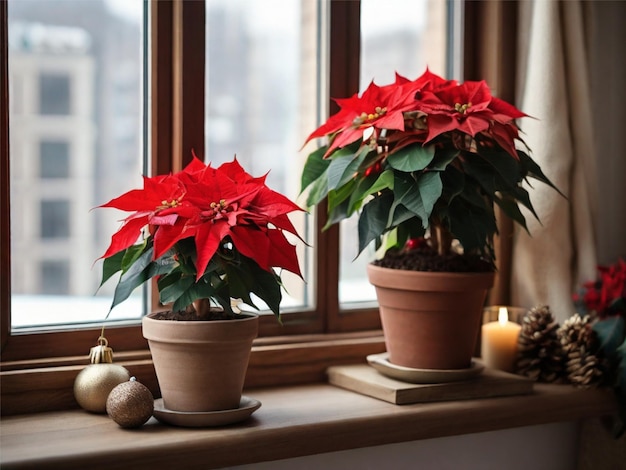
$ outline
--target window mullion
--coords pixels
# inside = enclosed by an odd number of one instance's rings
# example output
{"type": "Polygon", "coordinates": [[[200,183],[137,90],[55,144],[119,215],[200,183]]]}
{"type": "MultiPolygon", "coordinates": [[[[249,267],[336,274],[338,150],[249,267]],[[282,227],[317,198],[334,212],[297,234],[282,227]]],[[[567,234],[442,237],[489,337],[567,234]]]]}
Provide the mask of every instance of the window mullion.
{"type": "Polygon", "coordinates": [[[150,111],[150,171],[152,175],[169,173],[173,168],[172,137],[173,125],[172,121],[173,97],[173,68],[172,39],[173,24],[172,19],[173,2],[169,0],[151,2],[150,19],[150,50],[150,78],[149,76],[151,106],[150,111]]]}
{"type": "MultiPolygon", "coordinates": [[[[330,21],[329,74],[329,98],[351,96],[359,90],[360,80],[360,43],[361,39],[360,2],[331,2],[330,21]]],[[[340,311],[339,300],[339,288],[340,230],[337,224],[318,236],[318,278],[319,292],[324,296],[322,300],[327,316],[327,331],[332,332],[381,328],[377,309],[340,311]]],[[[323,225],[326,219],[324,208],[318,208],[318,224],[323,225]]],[[[338,109],[336,103],[331,100],[329,106],[329,114],[334,114],[338,109]]]]}
{"type": "MultiPolygon", "coordinates": [[[[9,164],[9,143],[8,120],[9,115],[8,90],[8,60],[2,60],[0,75],[0,189],[1,193],[0,211],[3,215],[0,219],[0,345],[3,351],[10,334],[10,297],[11,287],[10,278],[11,274],[10,265],[10,225],[9,221],[10,215],[10,192],[9,181],[10,177],[9,164]]],[[[7,2],[0,2],[0,9],[0,53],[0,57],[8,58],[8,21],[7,2]]]]}
{"type": "Polygon", "coordinates": [[[150,79],[151,97],[151,175],[180,171],[191,159],[192,149],[200,158],[204,158],[205,35],[205,3],[200,1],[192,2],[166,0],[151,3],[151,75],[150,79]]]}
{"type": "Polygon", "coordinates": [[[173,76],[172,90],[173,102],[172,154],[174,161],[173,171],[180,171],[192,158],[192,150],[199,158],[204,158],[205,88],[205,33],[206,3],[202,1],[193,2],[178,0],[173,3],[173,32],[172,36],[173,46],[172,64],[173,76]]]}

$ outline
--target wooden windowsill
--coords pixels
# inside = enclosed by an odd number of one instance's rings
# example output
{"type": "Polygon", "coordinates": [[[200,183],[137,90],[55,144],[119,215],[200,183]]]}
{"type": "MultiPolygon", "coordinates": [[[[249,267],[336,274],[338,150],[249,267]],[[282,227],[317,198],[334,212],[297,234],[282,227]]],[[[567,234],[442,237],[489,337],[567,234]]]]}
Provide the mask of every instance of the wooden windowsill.
{"type": "Polygon", "coordinates": [[[533,394],[510,397],[430,403],[398,406],[325,384],[312,384],[299,386],[246,390],[245,394],[261,401],[262,405],[247,422],[221,428],[189,429],[163,425],[153,418],[141,428],[134,430],[122,429],[105,415],[93,415],[81,410],[62,411],[5,417],[1,422],[0,466],[6,470],[13,468],[62,468],[66,469],[127,468],[172,468],[184,461],[185,468],[216,468],[408,441],[599,417],[616,413],[617,403],[611,390],[578,390],[569,386],[536,384],[533,394]]]}

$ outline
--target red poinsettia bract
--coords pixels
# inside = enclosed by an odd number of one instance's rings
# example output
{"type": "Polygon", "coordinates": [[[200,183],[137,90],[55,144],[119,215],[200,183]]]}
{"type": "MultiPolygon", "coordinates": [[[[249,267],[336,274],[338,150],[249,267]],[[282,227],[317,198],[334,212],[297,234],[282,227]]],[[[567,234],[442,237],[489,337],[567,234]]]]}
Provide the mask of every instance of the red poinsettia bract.
{"type": "MultiPolygon", "coordinates": [[[[305,144],[314,138],[328,136],[330,141],[325,157],[337,150],[363,138],[364,129],[374,129],[374,139],[384,130],[388,131],[387,138],[393,131],[411,133],[411,142],[416,139],[413,129],[405,125],[417,115],[426,117],[427,132],[419,139],[424,146],[445,133],[461,133],[473,137],[482,133],[491,137],[514,158],[518,158],[514,141],[519,137],[515,119],[528,116],[511,104],[492,96],[486,81],[467,81],[461,84],[453,80],[447,80],[434,74],[427,69],[424,74],[412,81],[396,73],[395,82],[389,85],[379,86],[372,82],[360,97],[356,94],[349,98],[335,100],[341,109],[306,138],[305,144]]],[[[392,141],[402,141],[401,137],[391,137],[392,141]]]]}
{"type": "Polygon", "coordinates": [[[147,226],[154,240],[154,259],[158,259],[180,240],[193,237],[197,253],[196,268],[196,280],[200,279],[224,239],[229,237],[236,249],[243,255],[252,259],[262,268],[269,271],[273,268],[283,268],[302,277],[296,254],[296,248],[287,240],[284,231],[300,237],[286,214],[302,209],[283,195],[272,190],[264,184],[266,177],[254,177],[247,173],[235,159],[216,168],[205,164],[195,156],[193,160],[180,172],[166,176],[144,177],[144,188],[130,191],[100,206],[135,212],[124,220],[121,228],[113,235],[111,243],[102,258],[106,258],[128,248],[137,242],[142,230],[147,226]]]}
{"type": "Polygon", "coordinates": [[[599,318],[603,318],[613,315],[626,315],[626,261],[620,258],[616,263],[609,266],[597,266],[599,277],[597,280],[584,283],[582,292],[574,295],[574,301],[583,305],[588,312],[594,312],[599,318]]]}
{"type": "Polygon", "coordinates": [[[413,104],[413,99],[402,86],[396,86],[392,85],[381,87],[372,82],[360,97],[356,94],[350,98],[334,100],[341,107],[340,111],[328,119],[327,122],[311,133],[306,140],[305,144],[314,138],[329,135],[336,135],[327,150],[327,156],[334,150],[344,147],[363,138],[363,131],[371,127],[377,129],[404,130],[404,117],[403,112],[409,110],[413,104]]]}

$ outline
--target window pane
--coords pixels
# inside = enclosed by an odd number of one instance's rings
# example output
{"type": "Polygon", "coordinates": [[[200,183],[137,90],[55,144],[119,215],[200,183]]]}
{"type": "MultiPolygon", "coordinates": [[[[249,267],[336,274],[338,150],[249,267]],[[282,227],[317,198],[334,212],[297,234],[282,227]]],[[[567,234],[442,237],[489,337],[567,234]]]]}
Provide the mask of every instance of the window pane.
{"type": "MultiPolygon", "coordinates": [[[[446,55],[446,2],[438,0],[361,0],[361,60],[360,87],[361,93],[373,79],[379,86],[394,82],[396,72],[410,79],[415,79],[424,72],[427,65],[433,73],[445,75],[446,55]]],[[[375,256],[373,247],[369,247],[355,260],[358,253],[358,218],[354,217],[341,223],[341,249],[339,297],[345,308],[349,302],[370,301],[375,299],[374,289],[366,279],[366,266],[375,256]]]]}
{"type": "Polygon", "coordinates": [[[40,204],[40,235],[42,239],[56,239],[63,238],[68,239],[70,235],[70,203],[66,200],[43,200],[40,204]]]}
{"type": "Polygon", "coordinates": [[[61,141],[53,141],[45,140],[40,142],[39,152],[40,160],[40,178],[67,178],[69,175],[69,146],[67,142],[61,141]]]}
{"type": "MultiPolygon", "coordinates": [[[[317,49],[316,34],[316,2],[308,0],[227,0],[206,0],[207,11],[206,82],[206,160],[216,165],[233,159],[234,154],[246,170],[255,177],[269,173],[266,184],[296,201],[299,191],[301,163],[298,153],[307,134],[315,125],[315,98],[317,49]]],[[[313,254],[299,243],[301,268],[307,283],[289,273],[282,274],[287,293],[283,299],[283,307],[306,307],[309,297],[307,289],[312,289],[312,270],[306,261],[313,254]]],[[[301,235],[305,236],[305,216],[291,218],[301,235]]]]}
{"type": "Polygon", "coordinates": [[[42,72],[39,77],[39,112],[43,115],[70,115],[70,79],[69,74],[53,74],[42,72]]]}
{"type": "MultiPolygon", "coordinates": [[[[9,69],[11,190],[11,324],[12,328],[54,326],[72,323],[102,322],[108,312],[115,282],[111,281],[98,291],[101,275],[101,262],[94,263],[104,252],[123,215],[110,209],[91,210],[124,192],[141,185],[142,161],[143,0],[9,0],[9,69]]],[[[139,319],[143,311],[141,291],[112,312],[111,319],[139,319]]]]}

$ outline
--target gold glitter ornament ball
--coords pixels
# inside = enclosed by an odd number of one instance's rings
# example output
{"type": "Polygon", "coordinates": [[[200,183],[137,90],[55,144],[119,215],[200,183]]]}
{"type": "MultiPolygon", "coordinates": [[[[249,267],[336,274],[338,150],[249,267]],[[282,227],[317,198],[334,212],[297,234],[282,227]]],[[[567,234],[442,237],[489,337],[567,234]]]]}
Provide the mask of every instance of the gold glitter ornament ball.
{"type": "Polygon", "coordinates": [[[141,426],[150,419],[154,410],[154,399],[152,394],[148,388],[139,382],[133,377],[128,381],[116,386],[109,395],[106,404],[106,410],[109,416],[120,426],[124,428],[135,428],[141,426]]]}
{"type": "Polygon", "coordinates": [[[97,363],[86,366],[77,376],[74,383],[74,396],[79,405],[85,410],[96,413],[105,413],[107,399],[111,391],[118,385],[129,380],[130,375],[127,369],[120,365],[111,363],[97,363]]]}

